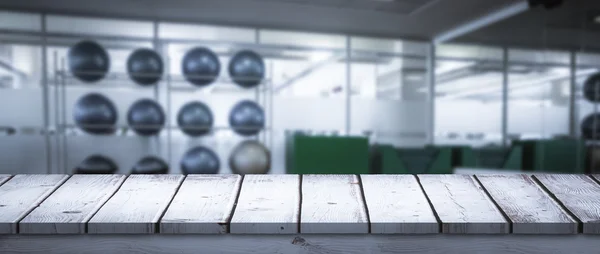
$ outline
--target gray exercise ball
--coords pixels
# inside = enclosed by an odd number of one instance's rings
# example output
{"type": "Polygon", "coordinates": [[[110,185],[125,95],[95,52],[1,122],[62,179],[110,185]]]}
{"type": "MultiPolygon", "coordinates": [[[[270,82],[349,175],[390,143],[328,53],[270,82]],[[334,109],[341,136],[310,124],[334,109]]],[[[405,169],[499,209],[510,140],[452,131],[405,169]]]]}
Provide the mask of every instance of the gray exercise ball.
{"type": "Polygon", "coordinates": [[[271,162],[271,158],[269,150],[262,144],[254,140],[248,140],[242,142],[235,147],[230,155],[229,162],[230,167],[233,173],[240,174],[266,174],[270,170],[271,162]]]}

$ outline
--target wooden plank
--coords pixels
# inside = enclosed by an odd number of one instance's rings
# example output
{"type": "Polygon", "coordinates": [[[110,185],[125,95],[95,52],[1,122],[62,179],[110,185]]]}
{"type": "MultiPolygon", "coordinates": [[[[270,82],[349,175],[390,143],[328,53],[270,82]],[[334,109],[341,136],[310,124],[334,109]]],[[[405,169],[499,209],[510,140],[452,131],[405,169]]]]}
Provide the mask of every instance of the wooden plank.
{"type": "Polygon", "coordinates": [[[17,175],[12,178],[0,186],[0,234],[17,233],[18,222],[36,207],[69,177],[66,175],[55,175],[17,175]]]}
{"type": "Polygon", "coordinates": [[[582,226],[583,233],[590,234],[600,234],[600,186],[590,177],[585,175],[563,174],[537,174],[533,176],[567,209],[582,222],[582,226]]]}
{"type": "Polygon", "coordinates": [[[361,175],[362,182],[366,205],[369,210],[369,220],[371,224],[371,233],[392,234],[401,233],[406,234],[435,233],[439,233],[439,224],[415,176],[411,175],[361,175]]]}
{"type": "Polygon", "coordinates": [[[5,174],[0,174],[0,185],[2,185],[2,184],[10,179],[11,175],[5,174]]]}
{"type": "Polygon", "coordinates": [[[122,175],[74,175],[19,223],[20,233],[31,234],[78,234],[85,233],[86,224],[90,219],[100,208],[117,190],[125,180],[126,176],[122,175]]]}
{"type": "Polygon", "coordinates": [[[228,232],[228,225],[239,190],[241,185],[242,177],[238,175],[189,175],[184,181],[162,219],[160,223],[160,233],[183,234],[219,234],[228,232]]]}
{"type": "Polygon", "coordinates": [[[418,178],[427,196],[430,200],[438,216],[442,223],[442,232],[447,233],[470,234],[490,234],[509,233],[509,224],[498,209],[479,185],[472,176],[464,175],[418,175],[418,178]]]}
{"type": "Polygon", "coordinates": [[[477,178],[488,192],[492,198],[504,213],[512,222],[513,233],[526,234],[573,234],[577,233],[578,223],[549,196],[536,184],[532,178],[526,175],[478,175],[477,178]]]}
{"type": "Polygon", "coordinates": [[[289,234],[298,233],[298,224],[300,204],[300,175],[245,175],[235,211],[230,224],[231,229],[231,233],[262,234],[289,234]]]}
{"type": "Polygon", "coordinates": [[[127,179],[115,194],[92,218],[88,223],[88,233],[99,234],[114,233],[121,234],[136,233],[140,234],[145,233],[155,233],[157,223],[169,204],[183,180],[185,176],[177,175],[131,175],[127,179]]]}
{"type": "Polygon", "coordinates": [[[369,229],[368,218],[363,200],[358,177],[355,175],[303,175],[302,180],[301,228],[301,233],[336,233],[340,234],[359,233],[368,233],[369,229]]]}
{"type": "Polygon", "coordinates": [[[561,236],[551,235],[454,235],[444,234],[394,235],[361,234],[345,235],[240,235],[233,234],[219,235],[168,235],[164,234],[140,235],[16,235],[1,236],[2,253],[43,254],[107,254],[111,253],[178,254],[210,254],[214,253],[243,254],[253,253],[258,254],[272,253],[287,254],[416,254],[420,253],[433,254],[469,254],[474,253],[497,254],[570,254],[598,253],[599,236],[582,234],[561,236]]]}

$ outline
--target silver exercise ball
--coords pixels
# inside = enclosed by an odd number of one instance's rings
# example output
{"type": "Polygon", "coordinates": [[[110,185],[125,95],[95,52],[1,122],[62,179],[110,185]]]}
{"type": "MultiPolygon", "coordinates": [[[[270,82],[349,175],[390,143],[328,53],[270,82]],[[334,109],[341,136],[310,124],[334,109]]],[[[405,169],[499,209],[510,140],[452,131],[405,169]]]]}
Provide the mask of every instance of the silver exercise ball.
{"type": "Polygon", "coordinates": [[[229,162],[231,170],[236,174],[266,174],[270,170],[271,158],[269,150],[262,144],[254,140],[248,140],[242,142],[235,147],[230,155],[229,162]]]}

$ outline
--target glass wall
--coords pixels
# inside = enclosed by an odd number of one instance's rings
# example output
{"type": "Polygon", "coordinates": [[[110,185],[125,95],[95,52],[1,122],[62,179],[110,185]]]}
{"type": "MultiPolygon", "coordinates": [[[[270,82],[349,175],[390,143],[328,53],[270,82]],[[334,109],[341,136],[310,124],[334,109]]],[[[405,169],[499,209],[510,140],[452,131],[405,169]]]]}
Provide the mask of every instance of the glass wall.
{"type": "MultiPolygon", "coordinates": [[[[41,130],[47,117],[49,131],[54,132],[67,128],[58,135],[36,135],[37,141],[32,144],[24,143],[21,135],[12,136],[19,144],[44,150],[35,155],[52,150],[50,165],[36,165],[37,172],[69,172],[90,155],[103,155],[114,161],[119,167],[119,173],[127,173],[140,157],[152,155],[166,160],[174,173],[180,173],[179,164],[182,157],[190,148],[201,145],[208,146],[218,154],[221,164],[221,173],[230,173],[228,158],[233,148],[244,139],[257,139],[272,151],[272,173],[285,173],[285,136],[299,131],[316,135],[368,135],[373,142],[393,144],[399,146],[421,146],[426,144],[428,118],[427,43],[390,39],[351,37],[344,35],[207,25],[203,24],[146,21],[59,15],[43,15],[32,13],[0,12],[0,34],[4,40],[14,37],[16,43],[2,44],[1,52],[11,64],[27,74],[22,75],[2,66],[2,84],[8,90],[1,94],[17,93],[18,89],[28,88],[32,90],[2,101],[12,106],[19,105],[20,110],[12,116],[7,113],[1,116],[7,125],[30,124],[41,130]],[[110,99],[117,109],[119,130],[113,135],[90,135],[77,128],[73,116],[75,103],[88,93],[99,93],[110,99]],[[94,84],[82,83],[69,73],[67,54],[70,46],[83,39],[94,40],[107,50],[110,58],[109,75],[94,84]],[[182,57],[193,47],[207,47],[218,55],[221,71],[215,83],[203,88],[194,87],[185,80],[182,73],[182,57]],[[127,74],[126,62],[131,53],[138,48],[152,48],[162,56],[168,74],[154,87],[141,87],[130,80],[127,74]],[[127,113],[132,103],[143,98],[155,100],[166,112],[168,123],[157,137],[141,137],[130,130],[127,121],[127,113]],[[243,89],[233,84],[228,73],[229,60],[237,52],[246,49],[254,50],[264,58],[266,71],[265,81],[256,89],[243,89]],[[266,128],[256,136],[243,137],[233,132],[229,126],[228,119],[231,108],[242,100],[254,100],[265,110],[266,128]],[[201,101],[209,106],[215,118],[214,128],[208,136],[193,138],[183,133],[177,126],[176,115],[183,105],[192,101],[201,101]],[[37,40],[2,32],[4,30],[30,32],[37,40]],[[26,116],[36,123],[27,123],[16,116],[26,116]]],[[[16,160],[7,157],[5,161],[16,160]]]]}
{"type": "Polygon", "coordinates": [[[447,145],[454,144],[467,144],[475,146],[497,145],[502,144],[502,102],[503,80],[503,50],[499,48],[471,45],[457,45],[447,44],[436,47],[435,76],[435,143],[447,145]]]}
{"type": "Polygon", "coordinates": [[[508,49],[508,139],[548,139],[556,137],[569,135],[569,109],[571,76],[570,59],[570,53],[565,51],[508,49]]]}
{"type": "Polygon", "coordinates": [[[406,147],[421,147],[426,144],[428,135],[428,118],[430,109],[429,98],[429,87],[427,81],[428,74],[427,67],[427,50],[428,44],[402,40],[380,39],[357,37],[352,37],[350,43],[351,47],[350,68],[350,89],[351,96],[350,113],[350,132],[356,135],[364,134],[369,135],[372,143],[387,144],[406,147]]]}
{"type": "Polygon", "coordinates": [[[0,114],[0,129],[7,130],[0,147],[6,151],[0,157],[3,168],[15,168],[8,173],[45,172],[61,172],[74,167],[90,154],[104,154],[119,164],[120,173],[126,173],[139,158],[146,155],[157,155],[169,162],[173,173],[178,173],[180,159],[191,147],[202,145],[213,148],[220,158],[223,173],[231,173],[227,161],[232,149],[244,139],[258,139],[272,151],[272,173],[285,173],[285,136],[298,131],[318,135],[353,135],[368,136],[371,142],[406,147],[421,147],[430,143],[442,145],[465,144],[477,147],[502,144],[511,139],[553,138],[579,132],[579,122],[597,108],[582,98],[582,83],[599,69],[600,55],[589,52],[577,54],[576,69],[571,69],[572,53],[564,51],[490,47],[483,45],[447,44],[435,46],[434,69],[429,70],[429,43],[389,38],[382,38],[198,24],[50,15],[0,11],[0,85],[3,89],[0,102],[4,108],[15,108],[0,114]],[[88,135],[76,128],[72,117],[75,101],[90,92],[100,93],[111,99],[118,109],[119,133],[111,136],[88,135]],[[68,75],[63,79],[57,72],[68,70],[66,55],[70,46],[83,39],[95,40],[106,49],[111,59],[109,75],[98,84],[85,84],[68,75]],[[193,47],[207,47],[218,55],[222,69],[215,83],[203,89],[190,85],[182,75],[182,58],[193,47]],[[139,48],[152,48],[161,54],[168,74],[154,87],[146,88],[136,85],[127,76],[125,63],[132,51],[139,48]],[[126,114],[133,102],[142,98],[150,98],[162,106],[169,120],[160,135],[150,138],[140,137],[127,128],[126,114]],[[230,59],[237,51],[251,49],[264,57],[266,72],[265,81],[255,89],[243,89],[232,83],[227,70],[230,59]],[[202,101],[210,107],[215,117],[215,127],[209,136],[192,139],[177,128],[176,116],[181,106],[192,101],[202,101]],[[254,100],[265,110],[266,128],[256,136],[242,138],[229,128],[228,118],[231,108],[241,100],[254,100]],[[47,170],[47,162],[24,158],[14,153],[23,153],[50,158],[54,168],[47,170]],[[65,141],[43,131],[56,131],[61,123],[68,127],[65,141]],[[577,81],[575,108],[571,108],[571,73],[577,81]],[[69,155],[45,154],[49,151],[64,151],[69,155]],[[432,87],[429,81],[431,76],[436,84],[432,87]]]}

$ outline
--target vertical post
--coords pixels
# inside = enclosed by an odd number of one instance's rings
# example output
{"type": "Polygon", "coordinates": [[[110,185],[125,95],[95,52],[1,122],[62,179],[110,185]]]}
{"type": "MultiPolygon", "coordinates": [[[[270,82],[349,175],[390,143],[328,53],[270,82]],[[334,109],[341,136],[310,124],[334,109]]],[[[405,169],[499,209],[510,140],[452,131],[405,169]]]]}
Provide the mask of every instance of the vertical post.
{"type": "MultiPolygon", "coordinates": [[[[159,53],[162,56],[160,57],[164,56],[160,43],[158,39],[159,34],[159,21],[155,20],[154,22],[153,20],[153,47],[155,51],[159,53]]],[[[153,90],[155,99],[160,105],[160,94],[159,90],[160,90],[159,86],[161,82],[160,79],[154,86],[153,90]]],[[[161,155],[162,157],[162,152],[161,139],[160,135],[156,135],[154,140],[155,142],[157,153],[161,155]]],[[[169,123],[168,119],[166,122],[169,123]]],[[[165,69],[164,67],[163,70],[165,69]]],[[[168,131],[168,126],[167,129],[168,131]]]]}
{"type": "MultiPolygon", "coordinates": [[[[66,88],[67,78],[66,74],[62,77],[61,90],[61,106],[62,110],[61,114],[62,114],[61,122],[63,125],[62,142],[63,142],[62,146],[63,152],[62,151],[63,159],[63,164],[60,169],[59,173],[67,173],[68,157],[67,131],[68,125],[67,127],[66,112],[66,88]]],[[[66,73],[66,67],[64,57],[61,60],[61,69],[60,67],[62,73],[66,73]]]]}
{"type": "Polygon", "coordinates": [[[60,113],[59,112],[59,83],[59,78],[63,78],[64,73],[59,73],[58,68],[58,55],[56,49],[53,54],[53,62],[54,84],[54,114],[55,136],[55,144],[56,164],[55,173],[59,172],[61,162],[60,161],[61,156],[60,155],[60,134],[62,127],[60,124],[59,117],[60,113]]]}
{"type": "Polygon", "coordinates": [[[166,83],[166,115],[167,113],[166,119],[168,119],[167,138],[167,150],[168,164],[171,169],[172,163],[172,137],[171,133],[173,129],[172,127],[171,120],[171,79],[170,60],[170,56],[167,49],[163,46],[163,52],[167,52],[166,55],[165,60],[167,82],[166,83]]]}
{"type": "Polygon", "coordinates": [[[46,172],[51,175],[52,171],[52,156],[50,139],[49,132],[50,121],[49,110],[49,95],[47,61],[47,48],[46,25],[46,14],[42,12],[41,17],[41,28],[42,36],[41,55],[42,53],[41,62],[42,71],[41,74],[42,100],[43,122],[44,126],[42,130],[45,140],[46,162],[46,172]]]}
{"type": "Polygon", "coordinates": [[[351,36],[347,34],[346,39],[346,82],[344,92],[345,90],[345,134],[350,136],[351,122],[351,56],[351,36]]]}
{"type": "MultiPolygon", "coordinates": [[[[266,105],[266,103],[262,100],[266,99],[264,97],[264,91],[262,95],[261,94],[261,89],[265,89],[262,87],[266,87],[265,83],[264,81],[254,88],[255,92],[255,101],[265,109],[266,105]]],[[[260,142],[265,143],[265,141],[267,134],[268,128],[265,127],[262,132],[259,132],[255,138],[260,142]]],[[[254,43],[257,45],[260,39],[260,34],[258,29],[254,29],[254,43]]]]}
{"type": "Polygon", "coordinates": [[[431,144],[435,144],[435,82],[435,72],[436,52],[435,43],[429,43],[428,47],[426,67],[427,72],[428,92],[428,100],[429,106],[428,111],[429,113],[427,121],[427,134],[426,143],[431,144]]]}
{"type": "Polygon", "coordinates": [[[576,95],[576,52],[571,50],[570,55],[570,78],[569,101],[569,133],[571,137],[575,137],[577,133],[577,112],[575,100],[576,100],[575,93],[576,95]]]}
{"type": "Polygon", "coordinates": [[[503,57],[502,62],[503,60],[502,77],[502,101],[501,105],[502,109],[501,118],[502,132],[501,137],[502,135],[502,144],[505,148],[508,144],[508,100],[509,100],[508,95],[508,90],[509,92],[508,85],[508,48],[503,46],[503,57]]]}

